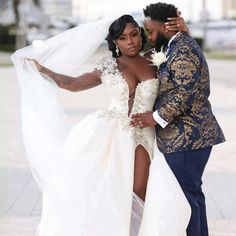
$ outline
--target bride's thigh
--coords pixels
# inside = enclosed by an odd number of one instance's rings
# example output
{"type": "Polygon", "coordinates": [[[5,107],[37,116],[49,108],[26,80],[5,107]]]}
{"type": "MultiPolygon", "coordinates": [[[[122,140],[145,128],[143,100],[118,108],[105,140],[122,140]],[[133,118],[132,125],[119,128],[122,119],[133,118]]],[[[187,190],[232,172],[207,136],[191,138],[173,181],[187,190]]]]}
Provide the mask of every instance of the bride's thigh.
{"type": "Polygon", "coordinates": [[[134,176],[134,180],[133,191],[144,201],[145,199],[146,189],[149,173],[150,162],[150,158],[148,153],[144,147],[140,145],[139,144],[135,151],[135,157],[134,176]]]}

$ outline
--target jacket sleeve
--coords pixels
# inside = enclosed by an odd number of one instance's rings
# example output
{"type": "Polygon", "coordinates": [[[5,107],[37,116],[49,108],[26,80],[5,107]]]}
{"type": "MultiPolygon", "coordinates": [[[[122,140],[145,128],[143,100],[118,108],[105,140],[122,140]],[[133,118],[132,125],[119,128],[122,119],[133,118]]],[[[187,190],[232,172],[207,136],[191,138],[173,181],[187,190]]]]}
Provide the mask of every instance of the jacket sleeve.
{"type": "Polygon", "coordinates": [[[173,84],[173,88],[168,91],[167,93],[160,97],[156,104],[155,108],[160,116],[169,123],[177,117],[184,113],[191,105],[195,98],[197,93],[198,88],[198,84],[201,76],[201,59],[198,50],[194,49],[191,49],[187,46],[183,46],[175,52],[173,56],[167,64],[169,72],[169,82],[173,84]]]}

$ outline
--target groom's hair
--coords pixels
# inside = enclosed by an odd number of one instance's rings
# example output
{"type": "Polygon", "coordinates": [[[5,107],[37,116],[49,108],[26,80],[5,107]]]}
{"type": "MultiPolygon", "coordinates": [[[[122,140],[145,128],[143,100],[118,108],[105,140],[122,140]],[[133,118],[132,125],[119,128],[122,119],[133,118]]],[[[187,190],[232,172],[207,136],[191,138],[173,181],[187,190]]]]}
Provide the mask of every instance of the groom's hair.
{"type": "Polygon", "coordinates": [[[177,9],[174,5],[165,3],[158,2],[160,3],[152,4],[148,5],[144,10],[143,8],[143,12],[145,16],[146,17],[150,17],[152,21],[153,20],[156,20],[162,22],[166,22],[168,21],[167,18],[172,17],[176,17],[177,15],[177,9]]]}

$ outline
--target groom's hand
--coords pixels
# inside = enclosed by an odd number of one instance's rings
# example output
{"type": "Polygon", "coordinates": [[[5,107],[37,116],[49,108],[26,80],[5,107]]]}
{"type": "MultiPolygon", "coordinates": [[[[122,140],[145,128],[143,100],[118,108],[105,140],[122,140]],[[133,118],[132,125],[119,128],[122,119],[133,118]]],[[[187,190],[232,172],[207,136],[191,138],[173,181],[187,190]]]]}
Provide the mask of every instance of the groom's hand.
{"type": "Polygon", "coordinates": [[[153,116],[153,112],[147,112],[145,113],[140,113],[132,115],[131,118],[132,120],[130,124],[134,127],[135,126],[139,126],[141,128],[150,127],[154,127],[158,124],[157,123],[154,119],[153,116]]]}
{"type": "Polygon", "coordinates": [[[188,26],[185,21],[183,17],[181,17],[181,13],[177,8],[177,17],[170,17],[168,18],[168,22],[165,23],[166,29],[169,31],[178,31],[185,32],[189,33],[189,29],[188,26]]]}

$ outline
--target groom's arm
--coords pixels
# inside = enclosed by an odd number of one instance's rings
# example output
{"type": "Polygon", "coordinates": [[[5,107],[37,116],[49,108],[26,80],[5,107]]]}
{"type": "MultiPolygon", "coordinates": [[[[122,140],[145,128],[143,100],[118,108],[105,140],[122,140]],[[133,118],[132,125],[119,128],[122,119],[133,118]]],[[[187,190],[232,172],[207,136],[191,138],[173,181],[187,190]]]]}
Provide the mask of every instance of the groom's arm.
{"type": "MultiPolygon", "coordinates": [[[[190,48],[184,45],[182,48],[179,48],[174,57],[169,60],[168,64],[168,68],[170,75],[169,80],[171,81],[168,83],[173,83],[174,88],[170,90],[167,94],[160,96],[155,105],[155,109],[154,113],[152,112],[141,113],[133,115],[131,123],[132,126],[139,126],[143,128],[150,126],[154,127],[158,124],[163,128],[172,121],[176,118],[184,113],[191,105],[197,96],[199,87],[198,84],[201,74],[201,60],[199,56],[199,51],[190,48]]],[[[205,75],[208,81],[207,75],[205,75]]]]}
{"type": "Polygon", "coordinates": [[[173,121],[177,117],[184,113],[191,105],[199,89],[198,84],[201,74],[201,60],[196,49],[189,51],[189,47],[184,46],[176,52],[174,57],[168,62],[169,70],[171,78],[170,79],[174,85],[174,88],[164,95],[160,97],[156,104],[154,113],[152,112],[141,113],[133,115],[131,123],[132,126],[139,126],[143,128],[151,126],[153,127],[158,124],[163,128],[169,123],[173,121]]]}
{"type": "Polygon", "coordinates": [[[174,88],[166,94],[159,99],[156,104],[155,107],[157,113],[165,122],[169,123],[182,114],[190,107],[192,102],[193,102],[198,91],[198,83],[201,75],[201,71],[200,69],[201,65],[201,61],[197,50],[193,48],[190,52],[188,47],[184,47],[179,49],[175,55],[168,64],[172,83],[174,84],[174,88]]]}

